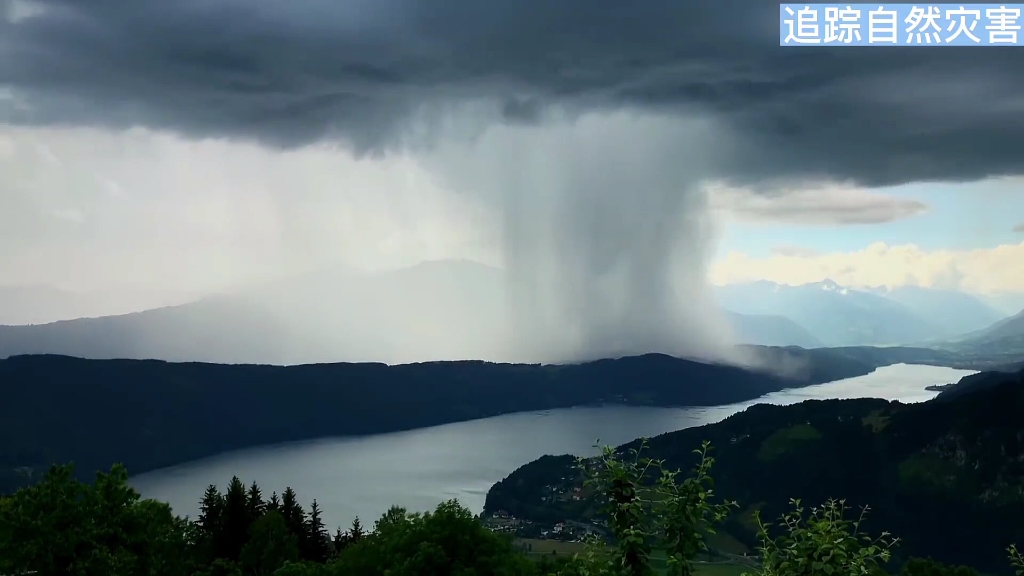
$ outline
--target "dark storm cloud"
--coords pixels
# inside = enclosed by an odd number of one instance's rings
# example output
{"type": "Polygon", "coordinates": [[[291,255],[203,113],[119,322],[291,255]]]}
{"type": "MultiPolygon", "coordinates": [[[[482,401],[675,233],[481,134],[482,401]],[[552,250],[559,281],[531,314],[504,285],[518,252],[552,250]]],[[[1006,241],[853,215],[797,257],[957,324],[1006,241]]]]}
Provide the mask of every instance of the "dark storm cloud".
{"type": "Polygon", "coordinates": [[[828,177],[878,185],[925,179],[961,180],[1024,172],[1024,155],[1017,144],[1024,138],[1024,57],[1015,49],[785,49],[777,46],[778,3],[761,0],[719,0],[715,2],[588,0],[375,0],[259,2],[248,0],[42,0],[31,4],[18,0],[19,13],[36,15],[0,21],[0,85],[8,85],[14,95],[0,111],[13,123],[124,126],[137,124],[170,129],[189,135],[252,138],[272,145],[293,146],[325,138],[345,139],[364,152],[383,149],[445,124],[447,117],[475,105],[483,122],[541,122],[552,108],[573,114],[593,110],[639,108],[690,114],[714,114],[737,134],[733,160],[722,163],[722,175],[738,179],[828,177]]]}

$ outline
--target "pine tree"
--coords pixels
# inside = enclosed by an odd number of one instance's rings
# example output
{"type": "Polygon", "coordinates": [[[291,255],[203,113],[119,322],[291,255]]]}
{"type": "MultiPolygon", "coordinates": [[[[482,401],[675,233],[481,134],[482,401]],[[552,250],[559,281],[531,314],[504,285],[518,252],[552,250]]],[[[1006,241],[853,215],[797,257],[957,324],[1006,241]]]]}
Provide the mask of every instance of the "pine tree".
{"type": "Polygon", "coordinates": [[[281,507],[280,500],[275,490],[271,496],[265,507],[265,511],[280,511],[281,507]]]}
{"type": "Polygon", "coordinates": [[[305,514],[300,504],[298,503],[296,493],[289,487],[283,492],[280,508],[281,512],[290,531],[299,539],[301,548],[303,536],[305,535],[305,514]]]}
{"type": "Polygon", "coordinates": [[[311,505],[310,513],[306,522],[305,539],[305,546],[303,552],[304,559],[320,563],[325,562],[329,554],[329,546],[330,538],[322,522],[320,509],[316,500],[314,499],[311,505]]]}
{"type": "Polygon", "coordinates": [[[222,521],[223,510],[224,506],[224,499],[215,485],[211,484],[206,490],[200,503],[200,513],[198,519],[198,523],[205,536],[212,537],[218,531],[222,521]]]}
{"type": "Polygon", "coordinates": [[[338,527],[335,534],[333,538],[333,549],[335,554],[340,553],[347,545],[347,536],[342,531],[340,527],[338,527]]]}
{"type": "Polygon", "coordinates": [[[254,522],[260,518],[263,514],[265,512],[266,506],[263,500],[261,491],[256,482],[254,481],[251,485],[247,497],[247,504],[248,516],[250,523],[254,522]]]}
{"type": "Polygon", "coordinates": [[[350,538],[352,543],[356,543],[361,539],[364,534],[364,532],[359,519],[358,516],[354,518],[350,532],[350,538]]]}
{"type": "Polygon", "coordinates": [[[223,530],[224,528],[224,557],[233,560],[237,560],[242,548],[247,541],[250,524],[248,508],[248,501],[245,487],[238,477],[233,477],[228,486],[225,496],[223,530]]]}
{"type": "Polygon", "coordinates": [[[221,557],[224,551],[224,532],[223,528],[225,503],[224,496],[220,494],[216,486],[211,484],[206,490],[200,504],[200,512],[197,524],[199,528],[201,544],[209,561],[221,557]]]}

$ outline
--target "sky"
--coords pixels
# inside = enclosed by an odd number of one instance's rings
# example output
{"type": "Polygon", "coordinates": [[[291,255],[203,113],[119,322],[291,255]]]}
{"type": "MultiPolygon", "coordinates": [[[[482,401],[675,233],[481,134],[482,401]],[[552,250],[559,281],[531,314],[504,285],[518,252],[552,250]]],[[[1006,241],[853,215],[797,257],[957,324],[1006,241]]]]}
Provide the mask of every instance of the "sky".
{"type": "Polygon", "coordinates": [[[1024,60],[1012,50],[791,48],[777,47],[777,3],[760,0],[678,1],[548,0],[299,0],[271,3],[249,0],[0,0],[0,285],[41,284],[113,294],[130,287],[164,293],[207,293],[325,269],[381,270],[433,259],[467,258],[503,267],[513,307],[527,334],[564,330],[584,349],[678,350],[718,341],[720,320],[710,313],[710,284],[766,279],[790,284],[829,278],[852,285],[935,285],[982,293],[1024,292],[1021,181],[1024,171],[1024,60]]]}
{"type": "MultiPolygon", "coordinates": [[[[1024,238],[1020,216],[1024,211],[1024,179],[1009,177],[969,183],[917,183],[866,191],[845,190],[844,194],[867,201],[869,193],[878,202],[885,200],[904,209],[864,221],[844,224],[806,218],[801,222],[791,218],[772,221],[752,215],[732,214],[720,240],[711,276],[717,284],[761,280],[795,285],[829,278],[845,285],[863,287],[908,285],[960,290],[977,294],[1024,293],[1024,238]]],[[[813,202],[825,204],[828,193],[817,193],[813,202]]]]}
{"type": "MultiPolygon", "coordinates": [[[[74,290],[105,290],[134,286],[163,293],[216,291],[274,277],[336,266],[376,270],[408,266],[424,260],[464,258],[502,266],[498,217],[483,199],[449,191],[427,164],[407,157],[353,158],[344,151],[326,145],[274,153],[256,145],[213,140],[195,142],[138,128],[124,132],[8,126],[0,128],[0,156],[6,188],[8,241],[0,285],[50,284],[74,290]]],[[[1024,231],[1024,178],[1003,177],[968,183],[917,183],[871,189],[846,184],[809,188],[772,196],[711,184],[703,187],[715,219],[709,279],[716,284],[758,280],[797,284],[829,278],[851,286],[900,285],[938,286],[980,293],[1024,292],[1024,231]]]]}

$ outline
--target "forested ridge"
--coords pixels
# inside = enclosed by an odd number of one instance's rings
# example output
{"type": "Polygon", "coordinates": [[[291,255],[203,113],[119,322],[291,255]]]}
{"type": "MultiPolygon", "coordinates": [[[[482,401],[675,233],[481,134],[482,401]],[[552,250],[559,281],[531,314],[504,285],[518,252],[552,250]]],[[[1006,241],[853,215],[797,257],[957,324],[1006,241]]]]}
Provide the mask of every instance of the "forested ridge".
{"type": "MultiPolygon", "coordinates": [[[[968,564],[994,573],[1005,567],[999,552],[1024,538],[1024,372],[1013,374],[994,373],[968,378],[956,392],[924,403],[908,405],[876,399],[809,401],[790,406],[757,405],[716,424],[672,432],[648,440],[651,457],[664,459],[669,467],[687,469],[695,463],[692,447],[708,439],[716,459],[715,486],[719,495],[744,504],[723,521],[722,530],[751,549],[757,544],[757,529],[750,521],[753,510],[774,518],[788,509],[791,497],[815,504],[832,497],[845,499],[850,506],[868,505],[874,510],[866,525],[878,531],[887,530],[902,537],[895,557],[931,556],[946,562],[968,564]]],[[[572,456],[546,456],[520,468],[488,491],[485,515],[502,510],[521,519],[545,525],[568,520],[588,522],[599,512],[596,496],[582,491],[579,499],[570,496],[583,485],[572,456]]],[[[636,441],[621,448],[625,450],[639,446],[636,441]]]]}
{"type": "Polygon", "coordinates": [[[88,360],[58,356],[19,356],[0,361],[0,493],[28,483],[54,463],[74,461],[81,480],[120,461],[136,474],[240,448],[324,437],[391,432],[516,412],[609,402],[658,405],[717,405],[753,399],[771,391],[869,373],[874,365],[826,351],[774,350],[802,363],[803,371],[791,378],[658,355],[650,355],[567,365],[515,365],[474,361],[429,363],[389,366],[384,364],[332,364],[292,366],[230,365],[129,360],[88,360]]]}
{"type": "MultiPolygon", "coordinates": [[[[366,529],[357,518],[347,530],[327,531],[315,499],[305,511],[293,489],[265,496],[261,488],[232,477],[223,493],[211,485],[201,497],[201,513],[197,519],[175,517],[167,504],[141,498],[127,483],[127,471],[120,464],[86,484],[75,479],[71,465],[52,467],[39,483],[0,498],[0,574],[54,576],[546,576],[624,576],[748,574],[752,576],[832,576],[839,574],[922,576],[982,576],[977,570],[966,566],[945,565],[926,557],[896,563],[892,551],[900,541],[886,533],[869,536],[841,502],[830,500],[808,512],[796,502],[775,530],[760,521],[758,553],[733,564],[710,563],[702,559],[716,552],[707,543],[715,528],[737,504],[717,497],[712,488],[713,462],[705,442],[693,473],[685,479],[662,462],[641,458],[642,447],[629,455],[608,448],[598,461],[580,461],[579,470],[602,504],[599,509],[611,530],[607,538],[590,538],[581,554],[529,554],[509,536],[493,532],[456,501],[443,502],[429,513],[411,513],[394,506],[366,529]]],[[[1001,556],[1006,569],[1024,570],[1020,554],[1010,545],[1001,556]]]]}
{"type": "Polygon", "coordinates": [[[489,493],[486,512],[500,505],[523,515],[590,516],[608,528],[603,536],[592,536],[578,555],[529,554],[508,535],[497,533],[455,501],[442,503],[431,513],[417,514],[393,507],[366,528],[359,523],[330,533],[314,500],[305,509],[292,489],[266,494],[265,489],[233,477],[222,491],[213,485],[199,496],[202,512],[196,519],[178,518],[166,504],[142,499],[127,483],[127,470],[119,464],[87,483],[77,479],[71,466],[53,466],[39,482],[0,499],[0,574],[136,576],[558,575],[565,576],[752,574],[758,576],[828,575],[977,576],[979,568],[996,575],[1024,569],[1013,543],[1024,541],[1021,507],[1024,373],[974,380],[974,389],[954,398],[909,406],[880,400],[812,401],[785,407],[759,405],[718,424],[672,433],[606,451],[598,458],[547,457],[516,472],[489,493]],[[749,556],[728,563],[706,561],[717,556],[715,534],[737,533],[741,523],[753,532],[749,556]],[[563,478],[579,485],[585,495],[573,509],[550,502],[539,506],[531,500],[545,482],[556,483],[563,478]],[[891,456],[904,455],[891,477],[885,474],[891,456]],[[871,505],[865,521],[855,509],[862,504],[871,505]]]}

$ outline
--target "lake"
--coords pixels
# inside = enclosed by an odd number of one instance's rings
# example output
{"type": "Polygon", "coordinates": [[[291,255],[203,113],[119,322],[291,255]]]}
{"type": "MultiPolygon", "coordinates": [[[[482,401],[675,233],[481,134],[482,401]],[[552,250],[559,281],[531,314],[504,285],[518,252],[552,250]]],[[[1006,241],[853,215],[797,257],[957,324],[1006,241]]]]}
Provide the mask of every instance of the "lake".
{"type": "Polygon", "coordinates": [[[412,511],[432,510],[440,501],[455,498],[475,512],[481,512],[487,490],[518,467],[546,454],[592,454],[595,441],[616,446],[633,439],[716,422],[757,403],[790,404],[809,399],[872,397],[920,403],[938,394],[925,390],[926,386],[954,382],[974,371],[904,364],[876,369],[872,374],[809,387],[776,392],[753,401],[718,407],[672,408],[612,406],[586,407],[514,414],[395,433],[360,437],[336,438],[243,450],[132,477],[131,483],[143,496],[170,503],[176,514],[197,517],[199,500],[209,483],[223,488],[234,474],[248,484],[255,480],[268,498],[271,491],[292,487],[305,507],[316,497],[328,530],[348,526],[356,515],[368,526],[392,505],[401,505],[412,511]]]}

